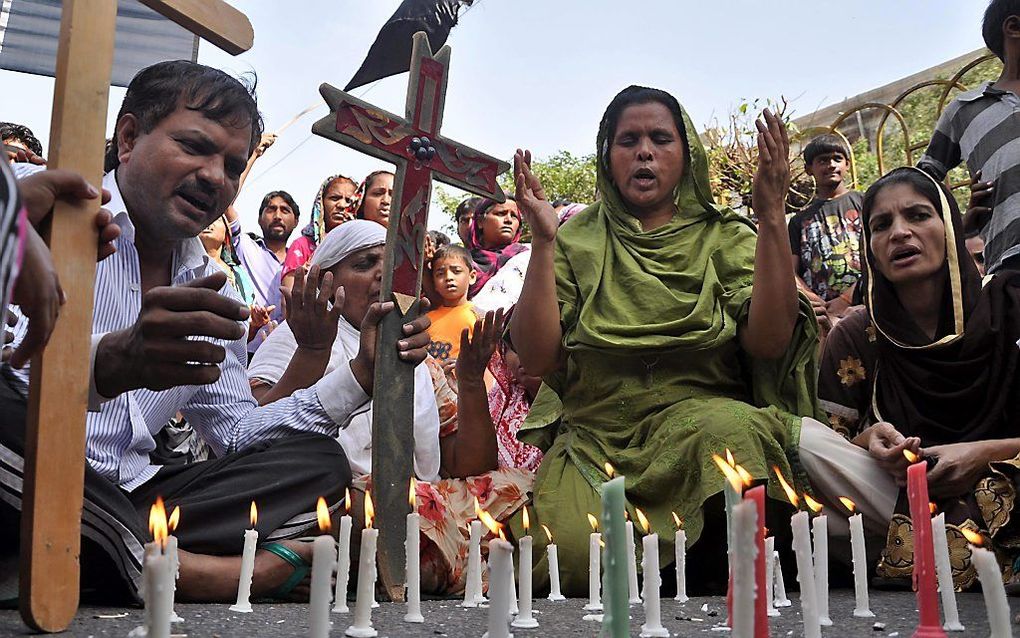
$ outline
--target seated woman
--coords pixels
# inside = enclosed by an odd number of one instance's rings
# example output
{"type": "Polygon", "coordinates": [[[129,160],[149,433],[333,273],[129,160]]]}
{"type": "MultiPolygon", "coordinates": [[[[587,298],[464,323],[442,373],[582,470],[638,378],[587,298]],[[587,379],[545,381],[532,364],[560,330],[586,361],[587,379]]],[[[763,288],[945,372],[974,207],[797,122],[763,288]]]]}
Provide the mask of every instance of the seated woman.
{"type": "Polygon", "coordinates": [[[1002,271],[983,282],[966,250],[960,214],[954,197],[924,172],[914,168],[900,168],[879,179],[866,193],[862,209],[865,254],[862,284],[866,306],[847,315],[830,333],[820,365],[819,397],[834,431],[806,427],[801,454],[813,485],[832,503],[840,495],[871,500],[861,511],[875,530],[888,535],[878,567],[880,577],[909,578],[912,574],[912,527],[905,495],[897,486],[905,484],[904,448],[933,460],[928,475],[930,494],[939,510],[945,512],[955,586],[969,588],[976,580],[961,527],[979,530],[990,540],[1003,567],[1004,578],[1016,580],[1014,562],[1020,555],[1020,528],[1011,516],[1020,474],[1020,438],[1016,438],[1020,407],[1020,274],[1002,271]]]}
{"type": "MultiPolygon", "coordinates": [[[[474,500],[498,519],[506,519],[523,504],[532,480],[532,472],[501,462],[507,456],[501,451],[486,398],[483,374],[499,340],[503,315],[495,312],[476,324],[474,340],[462,335],[462,354],[456,365],[461,388],[459,396],[447,385],[446,376],[434,361],[415,370],[415,472],[418,479],[418,509],[422,516],[422,531],[429,542],[423,543],[423,591],[448,595],[463,590],[469,520],[475,519],[474,500]]],[[[361,341],[374,342],[376,335],[359,333],[359,328],[379,297],[386,230],[380,224],[363,220],[353,220],[327,235],[313,257],[307,279],[300,272],[288,300],[288,319],[275,330],[257,352],[248,369],[254,396],[263,404],[285,397],[299,388],[308,387],[339,365],[352,365],[361,341]],[[327,307],[334,288],[343,288],[342,301],[327,307]]],[[[347,454],[357,486],[368,487],[371,473],[372,413],[369,403],[338,436],[347,454]]]]}
{"type": "Polygon", "coordinates": [[[300,236],[292,242],[288,248],[281,272],[281,287],[290,291],[293,285],[294,271],[303,266],[310,260],[316,249],[330,231],[353,218],[350,209],[356,198],[357,185],[351,178],[338,174],[325,179],[315,197],[309,222],[301,231],[300,236]]]}
{"type": "Polygon", "coordinates": [[[376,222],[384,227],[388,227],[390,209],[392,201],[394,173],[382,170],[370,173],[358,188],[352,207],[354,218],[376,222]]]}
{"type": "MultiPolygon", "coordinates": [[[[752,196],[760,223],[757,238],[751,221],[713,202],[709,189],[707,157],[692,123],[675,98],[661,90],[631,86],[614,97],[602,120],[598,137],[598,188],[603,198],[557,230],[557,218],[530,166],[530,153],[518,152],[514,159],[517,199],[533,233],[532,259],[512,323],[512,334],[525,370],[547,381],[518,437],[546,451],[534,486],[534,517],[551,528],[559,546],[563,593],[579,597],[588,589],[587,514],[600,512],[599,484],[607,480],[606,462],[625,477],[629,508],[642,508],[665,545],[672,540],[673,512],[683,518],[696,557],[713,557],[699,581],[725,582],[723,504],[705,501],[723,491],[724,479],[710,457],[730,449],[755,480],[768,481],[768,495],[785,500],[772,466],[791,477],[787,454],[795,454],[802,416],[814,414],[815,322],[805,301],[799,307],[783,211],[789,179],[786,127],[767,110],[758,125],[760,158],[752,196]]],[[[546,564],[535,568],[535,579],[547,581],[546,564]]]]}
{"type": "Polygon", "coordinates": [[[485,285],[512,257],[528,250],[528,247],[520,242],[522,231],[521,215],[513,196],[508,196],[506,201],[501,204],[485,197],[477,206],[469,227],[469,242],[467,246],[476,265],[476,280],[468,292],[471,299],[480,292],[485,285]]]}

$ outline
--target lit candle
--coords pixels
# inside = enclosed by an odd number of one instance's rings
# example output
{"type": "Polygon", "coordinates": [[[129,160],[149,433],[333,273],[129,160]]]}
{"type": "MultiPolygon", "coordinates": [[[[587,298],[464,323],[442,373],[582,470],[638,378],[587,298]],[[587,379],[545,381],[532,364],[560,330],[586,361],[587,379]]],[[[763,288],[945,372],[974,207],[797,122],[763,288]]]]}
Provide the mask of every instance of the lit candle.
{"type": "Polygon", "coordinates": [[[636,546],[634,536],[634,523],[628,518],[626,522],[627,568],[628,574],[629,596],[629,605],[640,604],[641,600],[637,571],[636,546]]]}
{"type": "Polygon", "coordinates": [[[683,528],[682,522],[679,516],[675,512],[671,512],[677,529],[675,535],[676,595],[674,600],[683,603],[689,600],[686,590],[686,532],[683,528]]]}
{"type": "Polygon", "coordinates": [[[330,622],[329,618],[332,593],[331,578],[336,562],[336,553],[332,536],[330,534],[331,525],[329,509],[324,498],[319,496],[316,509],[320,533],[313,541],[313,556],[311,580],[310,609],[310,637],[315,638],[328,638],[330,631],[330,622]]]}
{"type": "Polygon", "coordinates": [[[960,529],[970,543],[971,560],[981,582],[990,628],[990,638],[1013,638],[1010,623],[1010,612],[1002,579],[1000,568],[994,553],[982,547],[983,541],[982,536],[965,527],[960,529]]]}
{"type": "Polygon", "coordinates": [[[663,626],[661,621],[660,594],[661,580],[660,576],[658,546],[658,533],[652,533],[648,519],[640,509],[635,510],[639,521],[646,534],[642,539],[642,563],[643,585],[642,597],[644,602],[645,622],[641,627],[640,637],[666,637],[670,634],[663,626]]]}
{"type": "Polygon", "coordinates": [[[828,536],[827,515],[819,514],[824,506],[807,494],[804,494],[804,499],[810,510],[817,514],[812,521],[812,529],[814,553],[813,557],[815,582],[817,594],[819,621],[822,626],[829,626],[833,624],[829,614],[828,543],[828,536]]]}
{"type": "Polygon", "coordinates": [[[626,510],[625,480],[623,476],[616,476],[612,466],[606,462],[605,469],[610,480],[601,485],[602,527],[605,557],[603,568],[603,590],[605,614],[602,620],[602,634],[611,638],[624,638],[629,636],[629,603],[628,564],[633,564],[627,553],[626,510]]]}
{"type": "Polygon", "coordinates": [[[252,612],[252,607],[250,603],[250,593],[253,574],[256,548],[258,540],[258,533],[256,529],[257,517],[257,508],[253,500],[250,507],[250,521],[252,527],[244,532],[244,542],[236,603],[230,607],[230,611],[248,613],[252,612]]]}
{"type": "Polygon", "coordinates": [[[774,551],[773,556],[775,579],[774,585],[775,593],[773,602],[775,608],[792,606],[792,602],[788,597],[785,586],[785,581],[780,558],[778,551],[774,551]]]}
{"type": "MultiPolygon", "coordinates": [[[[799,511],[791,517],[791,524],[793,535],[793,549],[795,553],[798,572],[797,579],[800,585],[800,592],[802,608],[802,616],[805,638],[821,638],[821,626],[819,620],[817,602],[817,592],[813,570],[812,553],[808,514],[806,511],[799,511]]],[[[789,500],[797,508],[800,500],[796,493],[782,475],[777,466],[774,471],[789,500]]]]}
{"type": "Polygon", "coordinates": [[[919,615],[919,624],[916,632],[926,636],[939,636],[944,635],[939,618],[934,559],[934,548],[932,540],[931,513],[927,482],[927,463],[906,448],[903,453],[911,464],[907,470],[907,491],[913,531],[913,546],[914,556],[913,573],[917,596],[919,615]]]}
{"type": "Polygon", "coordinates": [[[362,531],[359,564],[357,592],[353,625],[347,628],[346,635],[355,638],[372,638],[378,634],[372,624],[372,605],[377,574],[376,553],[378,530],[372,527],[374,516],[374,508],[370,492],[365,492],[365,527],[362,531]]]}
{"type": "Polygon", "coordinates": [[[730,615],[732,622],[732,637],[737,638],[753,638],[755,630],[755,572],[756,562],[755,557],[757,550],[755,539],[758,522],[758,514],[756,504],[750,499],[737,504],[733,509],[733,548],[732,594],[733,608],[730,615]]]}
{"type": "Polygon", "coordinates": [[[853,501],[845,497],[839,497],[840,502],[850,511],[849,525],[851,537],[852,561],[855,586],[855,608],[852,614],[856,617],[874,617],[875,615],[870,609],[869,596],[867,578],[868,572],[865,539],[863,527],[863,520],[861,514],[855,512],[856,506],[853,501]]]}
{"type": "Polygon", "coordinates": [[[489,605],[487,638],[512,638],[509,628],[511,576],[513,572],[512,547],[503,534],[502,527],[488,512],[479,509],[479,518],[484,525],[497,536],[491,539],[488,546],[489,584],[489,605]]]}
{"type": "Polygon", "coordinates": [[[350,571],[350,540],[352,525],[352,517],[350,516],[351,504],[350,491],[348,487],[345,491],[345,508],[346,512],[340,519],[340,527],[337,563],[336,583],[334,597],[333,613],[349,613],[347,599],[350,571]]]}
{"type": "Polygon", "coordinates": [[[936,561],[936,568],[942,604],[944,618],[943,629],[956,632],[964,631],[965,627],[960,622],[950,560],[944,513],[940,513],[932,519],[933,539],[936,561]]]}
{"type": "MultiPolygon", "coordinates": [[[[481,562],[481,542],[483,526],[480,520],[475,520],[470,523],[468,566],[465,587],[465,595],[461,607],[474,608],[486,601],[482,591],[481,562]]],[[[480,505],[476,496],[474,502],[476,517],[480,517],[481,510],[480,505]]]]}
{"type": "Polygon", "coordinates": [[[603,607],[601,600],[601,581],[600,577],[601,567],[601,535],[598,531],[598,522],[595,516],[589,513],[586,515],[593,530],[589,537],[589,602],[583,609],[587,611],[602,611],[603,607]]]}
{"type": "Polygon", "coordinates": [[[558,550],[556,545],[553,541],[553,537],[551,531],[544,523],[542,527],[548,539],[548,543],[546,547],[549,570],[550,582],[550,593],[547,600],[556,602],[565,600],[560,588],[560,577],[558,561],[558,550]]]}
{"type": "MultiPolygon", "coordinates": [[[[734,489],[733,484],[728,481],[724,483],[724,491],[727,532],[727,557],[728,565],[727,606],[727,626],[732,626],[732,616],[731,612],[733,588],[732,578],[734,558],[732,554],[733,545],[732,514],[733,507],[740,501],[739,491],[734,489]]],[[[724,464],[735,471],[736,465],[734,457],[730,450],[725,449],[725,461],[713,454],[713,458],[721,470],[724,464]]]]}
{"type": "Polygon", "coordinates": [[[530,519],[528,509],[525,504],[523,516],[523,524],[525,531],[525,536],[521,538],[518,544],[519,554],[520,609],[517,618],[513,621],[512,626],[522,628],[533,628],[538,626],[537,620],[533,618],[532,607],[532,598],[533,538],[528,532],[530,525],[530,519]]]}
{"type": "Polygon", "coordinates": [[[180,520],[181,511],[179,506],[175,506],[169,518],[168,523],[169,534],[167,540],[166,552],[168,559],[168,568],[170,571],[170,592],[171,622],[176,624],[185,620],[177,614],[174,608],[175,603],[176,582],[179,576],[178,538],[172,534],[178,527],[180,520]]]}
{"type": "Polygon", "coordinates": [[[169,638],[170,633],[172,606],[172,575],[168,558],[165,553],[168,531],[166,512],[161,498],[157,498],[157,502],[150,510],[150,523],[154,540],[151,547],[147,549],[143,565],[143,578],[145,585],[144,597],[146,608],[145,612],[146,634],[147,638],[169,638]]]}
{"type": "Polygon", "coordinates": [[[766,605],[768,615],[774,617],[781,615],[775,604],[775,574],[776,562],[774,546],[775,538],[770,536],[765,539],[766,567],[766,605]]]}
{"type": "Polygon", "coordinates": [[[407,612],[404,617],[404,622],[417,623],[423,623],[424,619],[421,612],[420,589],[420,517],[416,509],[416,481],[413,476],[410,480],[409,499],[411,511],[406,518],[406,535],[405,548],[406,564],[407,612]]]}

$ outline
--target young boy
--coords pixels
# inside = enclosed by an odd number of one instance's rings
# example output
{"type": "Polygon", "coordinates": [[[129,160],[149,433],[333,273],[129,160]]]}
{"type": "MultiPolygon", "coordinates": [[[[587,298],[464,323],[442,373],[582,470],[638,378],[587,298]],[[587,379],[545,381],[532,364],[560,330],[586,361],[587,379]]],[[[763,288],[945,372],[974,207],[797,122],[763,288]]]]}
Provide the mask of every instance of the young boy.
{"type": "Polygon", "coordinates": [[[860,193],[847,188],[845,178],[849,165],[850,152],[843,140],[836,135],[826,134],[812,139],[803,152],[806,171],[815,180],[815,197],[806,208],[793,216],[789,223],[789,230],[794,270],[798,278],[798,287],[808,295],[816,309],[816,315],[824,305],[826,315],[832,320],[842,317],[852,302],[854,290],[860,275],[860,210],[863,199],[860,193]]]}
{"type": "Polygon", "coordinates": [[[438,361],[443,362],[456,359],[459,354],[462,333],[465,328],[471,332],[477,318],[473,306],[467,299],[469,289],[476,279],[475,269],[469,251],[461,246],[447,245],[437,249],[434,254],[431,267],[432,279],[437,295],[442,299],[442,305],[427,314],[432,324],[429,332],[432,342],[429,348],[429,354],[438,361]]]}
{"type": "Polygon", "coordinates": [[[991,212],[983,211],[976,217],[968,214],[965,224],[967,230],[982,228],[985,241],[985,263],[989,275],[1002,268],[1020,269],[1020,196],[1020,151],[1016,143],[1020,135],[1020,122],[1015,115],[1020,105],[1020,0],[991,0],[984,15],[982,33],[986,45],[1003,63],[1003,70],[997,81],[960,94],[948,106],[940,118],[925,155],[917,165],[940,181],[963,160],[973,176],[980,173],[982,179],[994,184],[994,191],[990,199],[991,212]]]}

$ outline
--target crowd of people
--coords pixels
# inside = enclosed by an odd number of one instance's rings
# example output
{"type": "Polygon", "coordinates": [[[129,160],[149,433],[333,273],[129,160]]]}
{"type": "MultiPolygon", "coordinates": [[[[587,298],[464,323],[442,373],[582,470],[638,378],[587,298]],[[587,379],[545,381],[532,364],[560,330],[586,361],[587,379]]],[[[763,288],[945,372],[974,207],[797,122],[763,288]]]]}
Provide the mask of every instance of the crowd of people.
{"type": "MultiPolygon", "coordinates": [[[[282,189],[266,193],[258,210],[258,233],[243,226],[233,203],[251,168],[276,139],[264,133],[253,90],[219,70],[186,61],[159,63],[139,72],[127,90],[108,149],[103,184],[91,185],[72,172],[46,169],[39,140],[22,125],[0,124],[7,161],[0,165],[0,305],[8,319],[0,394],[0,598],[10,598],[17,557],[30,358],[45,347],[65,296],[39,229],[57,199],[101,199],[88,407],[82,563],[84,587],[137,600],[148,507],[158,495],[187,514],[180,528],[180,600],[228,601],[235,595],[250,501],[257,502],[260,539],[252,588],[256,598],[307,599],[311,544],[315,500],[323,495],[333,513],[356,512],[372,481],[372,401],[392,398],[373,378],[377,347],[394,348],[414,370],[414,469],[423,536],[422,587],[436,595],[457,595],[465,587],[469,524],[483,508],[520,538],[525,514],[556,536],[564,594],[583,595],[588,579],[587,515],[599,511],[599,487],[612,469],[625,476],[628,512],[640,508],[658,531],[683,521],[699,588],[715,592],[726,584],[723,481],[711,458],[729,449],[754,482],[767,484],[770,513],[789,508],[778,473],[828,506],[834,536],[848,532],[841,497],[852,498],[881,550],[872,567],[879,578],[910,583],[912,526],[903,488],[909,451],[927,459],[934,506],[946,513],[954,581],[962,589],[976,582],[962,528],[982,532],[997,552],[1005,581],[1015,582],[1020,533],[1011,515],[1020,476],[1020,335],[1020,180],[1019,127],[1012,113],[1020,93],[1020,1],[991,0],[984,22],[985,42],[1005,65],[1000,79],[958,96],[949,104],[918,167],[896,168],[860,193],[847,184],[851,152],[840,135],[817,136],[801,149],[816,195],[804,209],[788,214],[790,140],[784,123],[766,109],[757,123],[759,164],[753,184],[754,221],[720,204],[710,190],[708,158],[692,121],[675,97],[658,89],[628,86],[609,103],[596,134],[598,201],[579,204],[555,199],[532,171],[531,152],[518,149],[506,201],[469,197],[456,210],[457,243],[433,231],[424,246],[423,313],[392,343],[378,343],[380,320],[395,307],[380,295],[395,176],[383,169],[358,180],[337,172],[322,181],[303,226],[298,199],[282,189]],[[966,215],[941,179],[964,161],[975,179],[966,215]]],[[[783,517],[772,514],[767,525],[784,546],[783,517]]],[[[549,586],[544,559],[535,566],[536,588],[549,586]]]]}

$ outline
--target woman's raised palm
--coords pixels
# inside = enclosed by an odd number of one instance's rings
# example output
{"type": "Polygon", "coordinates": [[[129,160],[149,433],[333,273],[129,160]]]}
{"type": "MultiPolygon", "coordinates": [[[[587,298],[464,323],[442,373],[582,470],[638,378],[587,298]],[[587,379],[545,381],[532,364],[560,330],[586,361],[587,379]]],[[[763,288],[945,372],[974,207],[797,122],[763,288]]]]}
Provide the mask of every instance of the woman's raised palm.
{"type": "Polygon", "coordinates": [[[558,226],[558,217],[553,207],[546,197],[542,186],[539,180],[531,171],[532,152],[518,149],[514,157],[514,172],[517,204],[531,230],[533,241],[551,241],[555,238],[558,226]]]}

